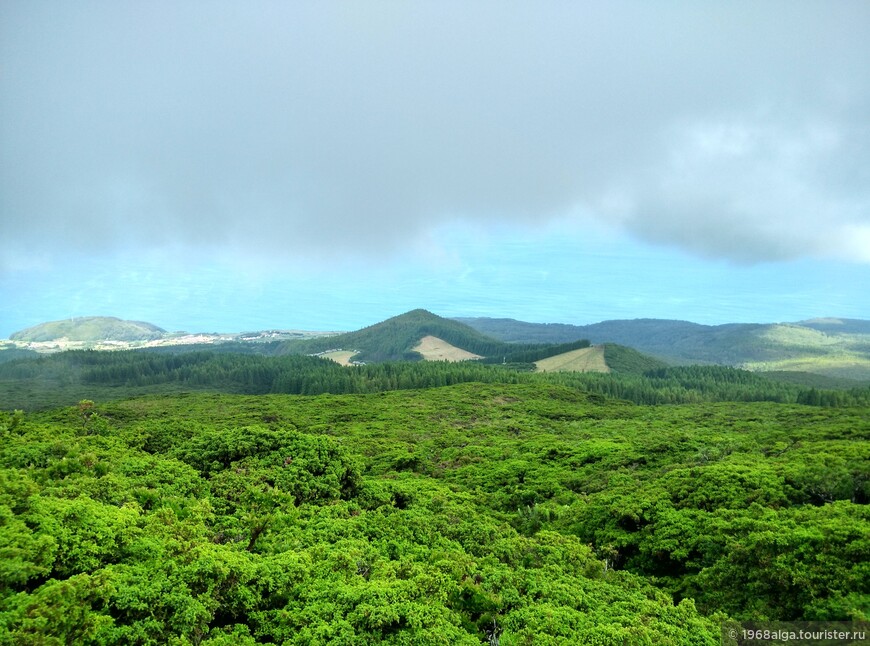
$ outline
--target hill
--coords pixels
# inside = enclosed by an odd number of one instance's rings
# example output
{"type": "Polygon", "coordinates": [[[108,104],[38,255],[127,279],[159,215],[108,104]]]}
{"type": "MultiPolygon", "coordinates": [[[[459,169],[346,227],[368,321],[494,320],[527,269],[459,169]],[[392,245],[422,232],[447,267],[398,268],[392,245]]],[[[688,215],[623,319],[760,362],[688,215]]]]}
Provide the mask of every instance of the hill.
{"type": "MultiPolygon", "coordinates": [[[[342,350],[355,350],[354,362],[415,361],[423,359],[421,342],[428,337],[434,337],[443,347],[452,346],[451,354],[456,355],[458,350],[474,355],[489,363],[531,362],[559,353],[589,345],[588,341],[573,339],[571,343],[553,344],[519,344],[507,343],[486,335],[458,321],[441,317],[422,309],[416,309],[356,331],[317,339],[283,342],[281,352],[288,354],[319,354],[342,350]]],[[[471,358],[466,353],[463,358],[471,358]]]]}
{"type": "Polygon", "coordinates": [[[615,320],[580,326],[560,324],[537,324],[508,319],[462,318],[458,320],[481,332],[506,342],[519,343],[558,343],[571,338],[587,338],[594,344],[613,343],[628,346],[673,364],[714,364],[735,366],[758,371],[799,371],[861,381],[870,381],[870,321],[850,319],[818,319],[795,323],[773,324],[729,324],[710,326],[685,321],[653,319],[615,320]]]}
{"type": "Polygon", "coordinates": [[[798,382],[768,379],[765,373],[754,373],[726,366],[667,367],[625,346],[604,345],[604,359],[611,373],[583,372],[533,372],[533,363],[417,361],[339,365],[337,355],[331,361],[315,356],[296,355],[268,356],[262,354],[215,351],[178,352],[165,350],[97,351],[66,351],[0,363],[0,408],[32,410],[74,404],[83,399],[105,401],[157,393],[181,393],[199,390],[252,394],[280,394],[367,393],[465,383],[551,383],[640,404],[673,404],[708,401],[769,401],[831,407],[870,405],[870,387],[827,390],[840,385],[832,380],[807,377],[798,382]]]}
{"type": "Polygon", "coordinates": [[[829,333],[838,334],[859,334],[870,335],[870,321],[858,319],[824,318],[817,318],[798,322],[797,325],[810,328],[829,333]]]}
{"type": "Polygon", "coordinates": [[[91,317],[81,317],[43,323],[14,333],[10,336],[10,340],[26,342],[44,342],[64,340],[75,342],[92,343],[103,341],[121,341],[125,342],[161,339],[167,332],[161,328],[148,322],[123,320],[115,317],[93,316],[91,317]]]}
{"type": "Polygon", "coordinates": [[[423,309],[416,309],[355,331],[317,339],[284,342],[281,347],[282,352],[289,354],[311,354],[328,352],[336,350],[353,350],[357,352],[353,360],[371,362],[409,360],[414,361],[421,360],[421,355],[413,349],[425,336],[434,336],[454,346],[475,354],[486,354],[480,351],[506,345],[501,342],[486,336],[464,324],[440,317],[423,309]]]}

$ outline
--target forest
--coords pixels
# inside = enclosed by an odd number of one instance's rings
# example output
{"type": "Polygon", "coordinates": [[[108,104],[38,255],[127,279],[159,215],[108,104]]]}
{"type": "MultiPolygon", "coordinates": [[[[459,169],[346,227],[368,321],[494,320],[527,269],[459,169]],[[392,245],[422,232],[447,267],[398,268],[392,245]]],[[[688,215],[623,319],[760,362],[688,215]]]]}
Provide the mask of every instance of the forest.
{"type": "Polygon", "coordinates": [[[720,644],[723,628],[745,620],[867,621],[870,616],[870,393],[865,389],[823,391],[723,366],[652,367],[630,352],[614,358],[623,371],[608,374],[532,373],[528,364],[397,362],[346,367],[316,357],[200,352],[187,353],[78,351],[4,362],[0,375],[0,644],[613,644],[720,644]]]}
{"type": "Polygon", "coordinates": [[[532,373],[532,363],[484,364],[477,362],[388,362],[347,367],[316,357],[300,355],[267,356],[255,353],[242,354],[228,351],[202,350],[193,352],[137,351],[115,352],[78,350],[0,362],[0,398],[3,408],[29,410],[74,404],[81,399],[112,400],[139,395],[199,390],[245,394],[347,394],[434,387],[471,382],[510,384],[520,383],[557,384],[639,404],[674,404],[724,401],[769,401],[826,406],[870,406],[870,386],[843,389],[822,389],[725,366],[692,366],[670,367],[622,346],[605,346],[605,355],[614,373],[532,373]]]}

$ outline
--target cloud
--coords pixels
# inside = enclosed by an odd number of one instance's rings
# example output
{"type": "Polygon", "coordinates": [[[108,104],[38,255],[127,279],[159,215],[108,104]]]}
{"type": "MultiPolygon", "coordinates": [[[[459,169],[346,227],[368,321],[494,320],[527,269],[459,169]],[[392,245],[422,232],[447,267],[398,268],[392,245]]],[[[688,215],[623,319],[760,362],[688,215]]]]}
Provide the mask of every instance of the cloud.
{"type": "Polygon", "coordinates": [[[605,3],[332,3],[321,5],[276,2],[80,3],[5,3],[0,10],[0,257],[7,266],[25,250],[44,253],[180,244],[238,248],[276,254],[388,253],[453,219],[529,224],[578,212],[623,228],[641,239],[742,262],[828,255],[866,263],[868,252],[860,244],[870,227],[870,42],[870,10],[863,1],[822,6],[796,3],[669,4],[605,3]]]}
{"type": "Polygon", "coordinates": [[[740,261],[792,259],[803,255],[825,256],[863,262],[870,256],[870,248],[856,249],[854,242],[861,237],[860,232],[870,230],[870,193],[859,184],[852,186],[842,184],[842,172],[850,172],[848,156],[859,157],[864,152],[848,149],[870,142],[862,140],[860,129],[847,129],[842,122],[831,123],[830,111],[822,122],[809,117],[793,124],[765,115],[696,122],[675,128],[661,166],[651,172],[647,180],[636,183],[628,226],[640,236],[653,241],[676,244],[710,256],[722,256],[740,261]]]}

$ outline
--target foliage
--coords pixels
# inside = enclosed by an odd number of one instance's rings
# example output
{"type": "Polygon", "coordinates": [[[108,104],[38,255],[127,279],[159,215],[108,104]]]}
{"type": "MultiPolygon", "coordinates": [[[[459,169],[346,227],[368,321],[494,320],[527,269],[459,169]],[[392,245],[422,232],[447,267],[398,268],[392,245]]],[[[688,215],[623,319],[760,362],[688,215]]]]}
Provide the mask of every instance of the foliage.
{"type": "Polygon", "coordinates": [[[595,344],[613,343],[625,345],[675,364],[690,364],[705,363],[736,366],[761,371],[784,370],[816,373],[834,377],[870,382],[870,321],[843,319],[820,319],[788,324],[730,324],[711,326],[681,321],[653,319],[615,320],[580,326],[557,324],[535,324],[506,319],[464,318],[459,320],[480,332],[501,340],[519,343],[557,343],[585,337],[595,344]]]}
{"type": "Polygon", "coordinates": [[[606,347],[624,372],[606,374],[584,373],[530,374],[531,364],[484,365],[478,362],[399,362],[346,367],[319,358],[299,355],[275,356],[214,352],[175,353],[142,351],[113,352],[73,351],[0,364],[0,399],[6,406],[33,409],[72,404],[86,398],[108,400],[146,394],[200,390],[250,394],[284,393],[288,394],[363,393],[422,388],[472,382],[493,383],[554,383],[582,389],[611,398],[625,399],[642,404],[674,404],[713,401],[772,401],[836,407],[870,404],[870,388],[858,388],[847,391],[829,391],[767,379],[761,374],[720,366],[658,368],[639,375],[635,372],[649,365],[644,357],[626,348],[606,347]]]}
{"type": "Polygon", "coordinates": [[[536,381],[517,384],[468,384],[398,392],[318,396],[198,394],[147,397],[33,413],[6,414],[0,429],[0,644],[269,644],[375,644],[482,643],[717,644],[723,619],[858,620],[870,615],[869,411],[761,402],[650,407],[603,399],[573,388],[536,381]]]}
{"type": "Polygon", "coordinates": [[[552,356],[557,355],[579,349],[587,348],[591,345],[588,340],[583,339],[558,345],[546,344],[535,347],[523,346],[519,346],[524,349],[516,350],[511,348],[504,352],[501,357],[495,356],[483,359],[481,363],[531,363],[552,356]]]}
{"type": "Polygon", "coordinates": [[[629,347],[609,343],[604,345],[604,355],[607,366],[614,372],[625,374],[635,374],[640,375],[656,369],[662,369],[666,367],[665,363],[650,356],[641,353],[629,347]]]}
{"type": "MultiPolygon", "coordinates": [[[[495,361],[529,362],[566,350],[558,350],[560,346],[552,344],[508,344],[484,335],[467,326],[456,321],[440,317],[422,309],[417,309],[354,332],[317,339],[284,342],[283,347],[287,353],[310,354],[337,348],[358,350],[355,360],[371,362],[420,360],[420,355],[412,350],[422,338],[429,335],[434,336],[462,349],[495,361]]],[[[572,338],[569,349],[588,346],[588,342],[580,340],[581,346],[573,346],[578,341],[572,338]]]]}
{"type": "Polygon", "coordinates": [[[36,358],[40,355],[32,350],[24,349],[9,345],[0,344],[0,363],[21,359],[36,358]]]}

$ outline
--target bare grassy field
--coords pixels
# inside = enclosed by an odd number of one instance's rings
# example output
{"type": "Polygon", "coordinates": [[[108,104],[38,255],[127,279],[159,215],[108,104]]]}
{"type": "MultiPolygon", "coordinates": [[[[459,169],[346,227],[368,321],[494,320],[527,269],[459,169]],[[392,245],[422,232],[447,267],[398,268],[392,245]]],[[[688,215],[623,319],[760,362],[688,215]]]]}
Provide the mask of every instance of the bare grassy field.
{"type": "Polygon", "coordinates": [[[324,353],[319,356],[333,361],[344,366],[349,366],[352,357],[359,353],[356,351],[340,350],[324,353]]]}
{"type": "Polygon", "coordinates": [[[452,362],[469,360],[482,358],[481,356],[456,347],[441,339],[430,335],[423,337],[413,350],[422,355],[425,360],[430,361],[452,361],[452,362]]]}
{"type": "Polygon", "coordinates": [[[611,372],[604,359],[604,346],[600,345],[574,350],[535,362],[536,372],[611,372]]]}

